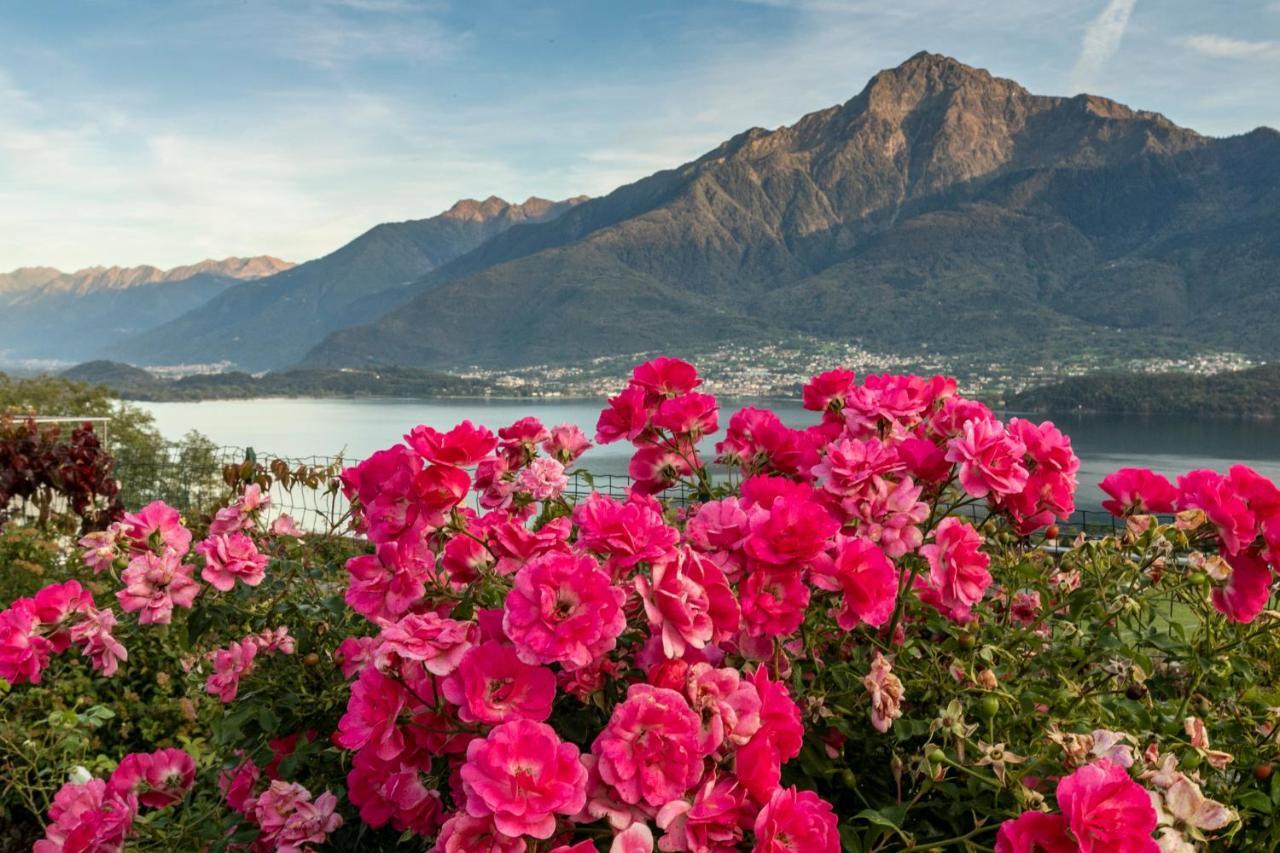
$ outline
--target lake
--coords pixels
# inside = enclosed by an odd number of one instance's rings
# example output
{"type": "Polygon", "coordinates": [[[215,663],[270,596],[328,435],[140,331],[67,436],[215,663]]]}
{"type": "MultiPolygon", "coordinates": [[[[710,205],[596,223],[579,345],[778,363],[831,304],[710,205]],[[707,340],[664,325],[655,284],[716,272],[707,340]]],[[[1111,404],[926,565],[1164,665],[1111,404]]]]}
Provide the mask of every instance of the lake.
{"type": "MultiPolygon", "coordinates": [[[[444,431],[466,418],[495,430],[525,415],[535,415],[549,425],[574,422],[592,437],[601,404],[593,401],[561,401],[262,399],[137,404],[154,415],[159,430],[172,440],[195,428],[221,445],[251,447],[261,453],[293,457],[342,453],[348,460],[360,459],[397,441],[414,425],[425,424],[444,431]]],[[[1148,467],[1172,477],[1196,468],[1224,469],[1239,461],[1250,465],[1272,479],[1280,482],[1280,427],[1271,422],[1149,417],[1133,415],[1069,415],[1050,418],[1069,435],[1081,460],[1079,506],[1085,509],[1096,508],[1102,496],[1095,486],[1109,471],[1128,466],[1148,467]]],[[[722,427],[731,412],[744,405],[769,406],[790,426],[803,426],[815,421],[816,415],[801,408],[797,400],[722,400],[722,427]]],[[[625,473],[630,447],[619,444],[591,449],[585,465],[595,473],[625,473]]]]}

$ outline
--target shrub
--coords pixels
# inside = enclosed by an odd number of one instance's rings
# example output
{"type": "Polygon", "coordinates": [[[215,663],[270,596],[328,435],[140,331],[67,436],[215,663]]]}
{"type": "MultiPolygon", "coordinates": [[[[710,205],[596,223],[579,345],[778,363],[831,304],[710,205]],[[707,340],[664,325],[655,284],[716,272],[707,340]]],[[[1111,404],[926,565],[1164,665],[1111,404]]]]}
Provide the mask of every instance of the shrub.
{"type": "Polygon", "coordinates": [[[439,851],[680,851],[1089,850],[1274,849],[1280,842],[1276,759],[1275,612],[1267,607],[1280,546],[1280,489],[1247,468],[1192,472],[1173,484],[1149,472],[1121,471],[1104,481],[1123,535],[1065,542],[1057,525],[1072,513],[1078,464],[1068,438],[1048,423],[1000,420],[945,379],[823,373],[804,388],[814,426],[790,429],[765,409],[735,412],[708,462],[705,438],[719,431],[720,411],[688,363],[662,358],[641,366],[602,412],[595,440],[634,444],[629,493],[570,498],[586,436],[527,418],[494,432],[467,422],[445,433],[423,426],[341,475],[359,540],[309,538],[270,516],[254,472],[228,472],[242,492],[197,534],[170,508],[158,502],[83,540],[88,578],[51,585],[0,614],[0,667],[19,720],[61,703],[59,724],[84,734],[11,748],[28,762],[12,787],[28,812],[46,812],[48,850],[61,849],[73,808],[104,850],[127,843],[159,849],[392,849],[415,838],[439,851]],[[163,684],[186,716],[150,726],[109,685],[149,681],[163,684]]]}
{"type": "Polygon", "coordinates": [[[30,418],[19,421],[0,415],[0,522],[12,512],[35,510],[37,525],[43,528],[55,520],[55,516],[69,513],[77,517],[83,530],[102,527],[122,512],[118,485],[112,476],[113,460],[102,447],[92,423],[87,422],[73,429],[64,440],[62,428],[52,424],[40,424],[30,418]]]}

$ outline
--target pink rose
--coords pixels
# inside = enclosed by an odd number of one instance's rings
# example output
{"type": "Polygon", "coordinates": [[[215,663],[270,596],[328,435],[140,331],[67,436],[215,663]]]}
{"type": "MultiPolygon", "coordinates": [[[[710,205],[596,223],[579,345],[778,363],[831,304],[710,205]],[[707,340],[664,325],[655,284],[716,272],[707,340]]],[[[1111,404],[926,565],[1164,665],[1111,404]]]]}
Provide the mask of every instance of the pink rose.
{"type": "Polygon", "coordinates": [[[180,749],[171,748],[149,753],[130,753],[122,759],[108,780],[108,791],[120,797],[137,796],[140,805],[156,808],[162,808],[180,801],[194,784],[195,772],[195,762],[189,754],[180,749]]]}
{"type": "Polygon", "coordinates": [[[134,557],[120,576],[126,587],[115,594],[125,612],[139,612],[139,624],[170,624],[174,605],[190,609],[201,587],[191,576],[193,568],[180,562],[179,552],[167,548],[161,556],[151,552],[143,552],[134,557]]]}
{"type": "Polygon", "coordinates": [[[489,641],[469,649],[456,669],[440,683],[443,697],[458,707],[459,719],[469,723],[497,724],[515,719],[524,719],[541,722],[550,716],[556,691],[555,675],[548,669],[523,662],[511,645],[495,641],[489,641]]]}
{"type": "Polygon", "coordinates": [[[700,779],[705,752],[699,747],[700,721],[683,697],[674,690],[636,683],[628,689],[626,700],[616,706],[606,727],[596,738],[591,753],[597,757],[600,777],[615,790],[621,801],[632,804],[643,803],[656,808],[684,795],[700,779]]]}
{"type": "Polygon", "coordinates": [[[756,838],[754,853],[788,853],[802,850],[808,853],[837,853],[841,850],[837,826],[838,822],[831,806],[811,791],[799,791],[794,787],[776,790],[756,817],[754,827],[756,838]]]}
{"type": "Polygon", "coordinates": [[[1111,500],[1103,501],[1102,506],[1113,515],[1120,517],[1135,514],[1171,513],[1179,493],[1166,478],[1147,469],[1137,468],[1122,468],[1108,475],[1099,483],[1099,488],[1110,496],[1111,500]]]}
{"type": "Polygon", "coordinates": [[[933,542],[922,547],[920,551],[930,565],[930,573],[927,579],[918,579],[922,597],[928,603],[955,621],[968,621],[973,606],[981,600],[992,579],[988,569],[990,558],[980,550],[982,540],[976,529],[952,515],[943,520],[934,531],[933,542]]]}
{"type": "Polygon", "coordinates": [[[999,496],[1021,492],[1027,486],[1028,472],[1022,461],[1026,451],[1022,442],[1006,431],[1004,426],[997,420],[970,420],[965,423],[960,435],[950,440],[946,457],[948,461],[959,462],[959,477],[961,485],[969,495],[980,498],[992,494],[999,496]]]}
{"type": "Polygon", "coordinates": [[[568,816],[579,812],[585,805],[587,772],[579,759],[579,749],[572,744],[562,742],[550,726],[527,720],[515,720],[498,725],[483,739],[473,740],[467,747],[466,760],[460,771],[468,813],[477,819],[492,816],[497,830],[511,837],[529,835],[541,839],[550,838],[555,830],[557,814],[568,816]]]}
{"type": "Polygon", "coordinates": [[[92,779],[84,783],[67,782],[56,793],[48,813],[50,822],[45,829],[45,837],[34,844],[32,853],[61,853],[73,851],[93,851],[97,853],[122,853],[139,806],[137,799],[131,796],[122,796],[109,790],[106,782],[100,779],[92,779]]]}
{"type": "Polygon", "coordinates": [[[591,557],[552,552],[531,559],[516,573],[514,585],[505,602],[503,628],[515,646],[521,659],[532,664],[559,663],[570,669],[585,667],[613,648],[627,621],[621,607],[626,596],[591,557]]]}
{"type": "Polygon", "coordinates": [[[225,592],[232,589],[237,578],[250,587],[258,586],[264,580],[268,557],[260,553],[250,537],[242,533],[212,536],[196,545],[196,551],[204,557],[206,562],[201,574],[202,578],[218,590],[225,592]]]}
{"type": "Polygon", "coordinates": [[[434,675],[445,676],[453,672],[465,655],[475,644],[477,629],[474,622],[461,622],[439,616],[435,611],[419,614],[408,614],[395,623],[385,624],[380,637],[381,644],[376,657],[383,662],[392,653],[405,660],[422,662],[426,670],[434,675]]]}
{"type": "Polygon", "coordinates": [[[837,615],[837,625],[846,630],[852,630],[859,622],[875,627],[883,625],[891,616],[895,607],[898,589],[898,572],[892,563],[873,542],[860,538],[846,538],[841,540],[834,566],[834,578],[843,592],[843,604],[837,615]]]}
{"type": "Polygon", "coordinates": [[[740,618],[739,606],[722,572],[710,559],[685,548],[653,564],[649,578],[639,574],[635,580],[636,588],[643,600],[650,626],[661,633],[664,653],[674,659],[683,655],[687,646],[700,649],[729,637],[737,630],[740,618]]]}

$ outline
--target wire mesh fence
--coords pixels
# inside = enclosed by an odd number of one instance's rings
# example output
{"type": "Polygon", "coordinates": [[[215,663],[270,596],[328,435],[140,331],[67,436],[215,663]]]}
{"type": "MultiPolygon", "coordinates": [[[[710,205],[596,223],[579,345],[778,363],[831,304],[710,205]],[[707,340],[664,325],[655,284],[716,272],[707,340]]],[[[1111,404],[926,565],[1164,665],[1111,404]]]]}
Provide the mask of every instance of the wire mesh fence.
{"type": "Polygon", "coordinates": [[[286,457],[260,453],[248,448],[226,446],[209,449],[186,450],[172,449],[166,453],[133,457],[123,453],[116,457],[115,473],[126,509],[133,510],[159,499],[189,515],[206,515],[215,511],[230,494],[234,477],[229,482],[227,473],[232,469],[243,480],[252,479],[266,484],[264,490],[270,497],[266,518],[268,523],[287,513],[302,529],[317,532],[340,527],[349,507],[339,487],[337,476],[345,463],[340,456],[286,457]]]}

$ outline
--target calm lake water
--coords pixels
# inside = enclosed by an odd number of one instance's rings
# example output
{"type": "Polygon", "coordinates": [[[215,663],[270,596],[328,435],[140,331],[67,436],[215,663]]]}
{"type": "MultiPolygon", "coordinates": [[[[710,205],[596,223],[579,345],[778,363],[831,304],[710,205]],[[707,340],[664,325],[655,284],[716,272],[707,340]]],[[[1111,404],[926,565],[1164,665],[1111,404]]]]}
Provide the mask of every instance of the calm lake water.
{"type": "MultiPolygon", "coordinates": [[[[152,412],[162,433],[172,440],[195,428],[221,445],[251,447],[262,453],[294,457],[343,453],[347,459],[360,459],[397,441],[414,425],[425,424],[444,430],[467,418],[495,430],[525,415],[535,415],[548,424],[575,423],[592,436],[601,404],[591,401],[376,400],[266,399],[138,404],[152,412]]],[[[1224,469],[1235,462],[1247,463],[1274,480],[1280,481],[1280,425],[1269,422],[1074,414],[1052,418],[1071,438],[1081,461],[1079,507],[1095,509],[1101,496],[1095,484],[1118,467],[1141,466],[1172,476],[1197,468],[1224,469]]],[[[762,401],[722,400],[722,413],[749,404],[772,407],[787,424],[798,427],[812,423],[816,416],[803,410],[797,401],[762,401]]],[[[586,467],[596,473],[625,473],[629,450],[624,444],[593,448],[586,457],[586,467]]]]}

